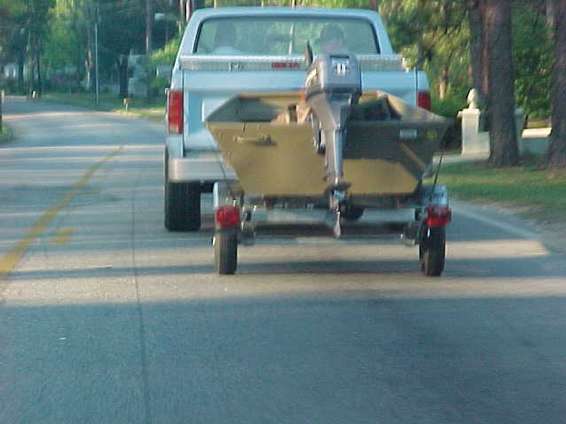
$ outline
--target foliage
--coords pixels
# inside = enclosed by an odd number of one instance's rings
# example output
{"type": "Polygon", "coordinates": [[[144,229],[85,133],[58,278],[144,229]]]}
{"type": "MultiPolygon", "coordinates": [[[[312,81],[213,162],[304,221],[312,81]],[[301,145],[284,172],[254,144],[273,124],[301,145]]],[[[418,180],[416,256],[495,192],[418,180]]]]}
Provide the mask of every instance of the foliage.
{"type": "Polygon", "coordinates": [[[553,57],[550,37],[545,21],[545,16],[529,5],[524,5],[520,7],[515,7],[513,19],[514,42],[513,47],[517,104],[524,109],[527,114],[532,117],[548,117],[550,112],[550,83],[553,57]]]}
{"type": "Polygon", "coordinates": [[[469,87],[468,76],[468,65],[469,31],[466,18],[464,2],[453,0],[446,0],[430,2],[419,0],[382,0],[380,10],[386,22],[395,49],[404,55],[412,66],[417,64],[430,74],[434,96],[444,101],[447,96],[461,97],[462,92],[467,92],[469,87]]]}
{"type": "Polygon", "coordinates": [[[160,49],[154,51],[151,57],[151,64],[155,66],[160,65],[168,65],[172,66],[175,59],[180,42],[181,41],[180,36],[176,36],[176,37],[172,39],[165,45],[160,49]]]}
{"type": "MultiPolygon", "coordinates": [[[[75,84],[94,74],[94,41],[93,30],[97,4],[99,9],[99,49],[100,72],[103,79],[117,82],[118,68],[124,64],[124,57],[132,53],[142,54],[145,49],[145,2],[140,0],[0,0],[0,61],[18,61],[19,55],[31,55],[28,34],[35,34],[36,48],[43,52],[43,63],[51,78],[62,78],[71,73],[75,84]]],[[[452,117],[458,108],[465,106],[464,100],[470,87],[469,74],[469,31],[464,0],[380,0],[376,2],[369,0],[295,0],[298,7],[370,8],[377,3],[386,23],[394,48],[408,58],[410,64],[419,64],[429,75],[436,112],[452,117]]],[[[517,102],[531,116],[547,116],[549,112],[549,86],[552,56],[549,39],[544,23],[543,0],[514,2],[514,52],[517,102]]],[[[179,25],[165,21],[154,23],[154,51],[149,62],[153,66],[172,64],[180,38],[176,30],[179,25]]],[[[241,5],[292,6],[293,0],[204,0],[205,6],[237,6],[241,5]]],[[[154,11],[179,17],[178,1],[152,0],[154,11]]],[[[153,81],[154,91],[160,91],[164,81],[153,81]]]]}

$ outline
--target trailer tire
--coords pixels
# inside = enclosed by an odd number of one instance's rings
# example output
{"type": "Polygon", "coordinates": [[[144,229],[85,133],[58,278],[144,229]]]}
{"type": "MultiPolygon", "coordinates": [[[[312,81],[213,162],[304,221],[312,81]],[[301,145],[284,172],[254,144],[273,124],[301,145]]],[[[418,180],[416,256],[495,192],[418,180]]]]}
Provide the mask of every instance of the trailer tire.
{"type": "Polygon", "coordinates": [[[425,228],[424,231],[423,238],[419,246],[419,254],[421,270],[423,274],[429,277],[437,277],[441,275],[444,269],[445,265],[446,239],[446,233],[445,228],[425,228]]]}
{"type": "Polygon", "coordinates": [[[214,246],[215,266],[216,270],[219,275],[229,275],[234,274],[237,268],[237,255],[238,243],[236,231],[233,232],[217,231],[214,237],[214,246]]]}
{"type": "Polygon", "coordinates": [[[164,224],[166,229],[170,231],[199,231],[201,224],[201,208],[200,201],[201,194],[200,183],[171,182],[168,177],[168,153],[165,151],[164,204],[164,224]]]}

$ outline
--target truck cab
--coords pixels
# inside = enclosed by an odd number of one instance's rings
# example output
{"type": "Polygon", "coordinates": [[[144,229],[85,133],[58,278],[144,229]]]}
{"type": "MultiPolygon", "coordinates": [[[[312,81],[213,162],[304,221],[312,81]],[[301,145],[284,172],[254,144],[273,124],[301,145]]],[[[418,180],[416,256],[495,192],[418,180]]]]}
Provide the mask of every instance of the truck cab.
{"type": "Polygon", "coordinates": [[[168,92],[167,111],[168,132],[165,149],[165,227],[171,231],[197,231],[201,224],[201,194],[211,191],[215,182],[236,179],[235,172],[223,161],[216,142],[204,124],[208,116],[227,101],[241,93],[298,92],[304,88],[306,68],[304,52],[308,42],[315,56],[325,53],[324,34],[330,31],[341,35],[341,45],[335,47],[356,55],[360,65],[362,92],[385,91],[411,104],[430,109],[429,83],[423,73],[406,69],[400,56],[394,53],[380,16],[375,12],[367,10],[287,8],[240,8],[202,9],[195,12],[187,25],[173,69],[171,86],[168,92]]]}

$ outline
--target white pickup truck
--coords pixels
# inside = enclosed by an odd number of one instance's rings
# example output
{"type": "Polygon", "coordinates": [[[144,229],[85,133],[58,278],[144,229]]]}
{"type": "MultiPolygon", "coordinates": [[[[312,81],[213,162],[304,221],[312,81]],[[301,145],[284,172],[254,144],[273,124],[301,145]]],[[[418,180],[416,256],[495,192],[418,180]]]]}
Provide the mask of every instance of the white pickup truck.
{"type": "Polygon", "coordinates": [[[183,37],[173,70],[167,105],[168,134],[165,149],[165,227],[172,231],[196,231],[201,225],[201,193],[211,191],[215,182],[236,179],[233,170],[223,162],[214,139],[203,123],[213,111],[232,97],[241,93],[285,91],[300,91],[304,87],[306,66],[303,54],[308,41],[315,55],[322,52],[321,34],[328,28],[340,33],[343,39],[343,49],[356,56],[360,65],[363,92],[379,90],[396,96],[411,104],[430,110],[429,86],[425,74],[404,68],[400,55],[394,54],[382,20],[377,13],[367,10],[286,8],[240,8],[199,9],[191,17],[183,37]]]}

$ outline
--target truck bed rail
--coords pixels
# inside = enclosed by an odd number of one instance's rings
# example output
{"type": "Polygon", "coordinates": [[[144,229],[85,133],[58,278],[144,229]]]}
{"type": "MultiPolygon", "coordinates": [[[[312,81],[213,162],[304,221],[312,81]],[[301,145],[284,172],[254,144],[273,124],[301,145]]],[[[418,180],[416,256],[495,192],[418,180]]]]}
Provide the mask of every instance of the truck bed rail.
{"type": "MultiPolygon", "coordinates": [[[[265,71],[281,71],[306,70],[306,65],[303,56],[296,55],[292,56],[265,56],[243,55],[217,55],[187,55],[179,57],[179,63],[180,69],[189,71],[228,72],[241,72],[246,71],[250,72],[265,71]]],[[[357,57],[362,72],[391,71],[403,71],[407,70],[402,58],[400,55],[358,55],[357,57]]]]}

